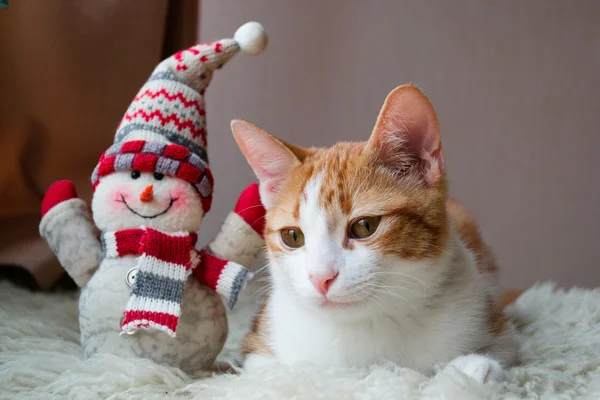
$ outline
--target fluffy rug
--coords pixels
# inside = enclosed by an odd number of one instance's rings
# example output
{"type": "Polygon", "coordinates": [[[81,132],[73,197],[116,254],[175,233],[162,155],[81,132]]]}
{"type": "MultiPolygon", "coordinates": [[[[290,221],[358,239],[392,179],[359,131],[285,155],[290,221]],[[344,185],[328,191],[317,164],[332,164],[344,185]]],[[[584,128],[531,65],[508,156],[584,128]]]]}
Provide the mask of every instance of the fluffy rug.
{"type": "MultiPolygon", "coordinates": [[[[130,360],[108,355],[97,356],[84,361],[79,345],[76,295],[58,294],[35,294],[18,289],[5,282],[0,282],[0,399],[160,399],[164,398],[201,399],[457,399],[600,399],[600,290],[571,289],[567,291],[557,290],[550,284],[537,285],[523,294],[514,305],[524,339],[523,350],[525,365],[511,370],[507,382],[479,385],[457,371],[448,371],[431,378],[395,365],[380,365],[365,369],[337,369],[308,365],[291,367],[273,366],[251,373],[210,374],[190,378],[177,369],[161,367],[145,360],[130,360]]],[[[231,334],[220,359],[225,361],[236,359],[240,341],[258,302],[258,296],[239,300],[237,310],[230,316],[231,334]]],[[[252,294],[257,288],[249,288],[247,293],[252,294]]]]}

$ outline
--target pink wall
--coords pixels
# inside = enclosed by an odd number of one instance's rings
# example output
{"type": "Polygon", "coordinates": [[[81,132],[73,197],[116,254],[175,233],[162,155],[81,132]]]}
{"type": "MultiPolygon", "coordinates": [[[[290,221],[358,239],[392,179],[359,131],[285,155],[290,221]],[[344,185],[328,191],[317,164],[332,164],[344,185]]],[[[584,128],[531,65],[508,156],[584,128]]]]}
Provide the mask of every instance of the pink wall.
{"type": "Polygon", "coordinates": [[[556,280],[562,285],[600,286],[600,182],[597,155],[600,148],[600,23],[600,2],[547,0],[481,2],[476,0],[379,1],[319,0],[288,2],[265,0],[203,1],[201,13],[201,36],[205,41],[229,36],[245,21],[258,20],[268,28],[271,41],[266,53],[257,57],[239,56],[219,72],[208,91],[209,152],[216,177],[216,203],[205,225],[204,240],[214,234],[239,192],[253,177],[233,140],[228,128],[231,118],[246,118],[288,141],[302,145],[329,145],[341,140],[363,140],[368,137],[385,95],[398,84],[413,80],[427,93],[438,112],[452,193],[467,204],[480,221],[484,234],[498,255],[504,285],[523,288],[539,280],[556,280]]]}

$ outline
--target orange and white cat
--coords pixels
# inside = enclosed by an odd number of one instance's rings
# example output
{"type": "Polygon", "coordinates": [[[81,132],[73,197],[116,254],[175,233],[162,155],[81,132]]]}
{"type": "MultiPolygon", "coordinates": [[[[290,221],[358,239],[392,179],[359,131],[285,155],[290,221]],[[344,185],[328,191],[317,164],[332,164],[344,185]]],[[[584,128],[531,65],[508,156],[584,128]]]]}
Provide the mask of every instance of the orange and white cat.
{"type": "Polygon", "coordinates": [[[457,201],[449,199],[437,117],[427,97],[413,85],[403,85],[392,91],[386,99],[369,140],[358,143],[339,143],[332,147],[305,149],[282,142],[250,123],[238,120],[231,122],[234,137],[260,181],[260,196],[267,210],[265,235],[270,263],[271,291],[243,343],[244,367],[248,369],[272,362],[291,364],[304,361],[346,367],[360,367],[388,360],[430,374],[436,365],[452,365],[480,382],[503,377],[503,368],[516,363],[518,348],[512,324],[503,313],[499,289],[496,282],[496,267],[490,251],[482,241],[475,222],[457,201]]]}

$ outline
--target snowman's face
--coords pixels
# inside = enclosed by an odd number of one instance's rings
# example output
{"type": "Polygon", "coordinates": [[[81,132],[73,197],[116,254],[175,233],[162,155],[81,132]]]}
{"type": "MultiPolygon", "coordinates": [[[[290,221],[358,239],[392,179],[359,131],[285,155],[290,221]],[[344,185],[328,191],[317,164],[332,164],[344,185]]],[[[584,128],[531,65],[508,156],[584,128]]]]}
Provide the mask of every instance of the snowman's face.
{"type": "Polygon", "coordinates": [[[92,201],[93,217],[97,227],[102,231],[113,231],[130,228],[136,228],[143,225],[168,232],[184,231],[193,232],[198,230],[202,222],[203,214],[200,196],[193,186],[188,182],[175,178],[156,173],[134,171],[132,172],[117,172],[102,178],[96,188],[92,201]]]}

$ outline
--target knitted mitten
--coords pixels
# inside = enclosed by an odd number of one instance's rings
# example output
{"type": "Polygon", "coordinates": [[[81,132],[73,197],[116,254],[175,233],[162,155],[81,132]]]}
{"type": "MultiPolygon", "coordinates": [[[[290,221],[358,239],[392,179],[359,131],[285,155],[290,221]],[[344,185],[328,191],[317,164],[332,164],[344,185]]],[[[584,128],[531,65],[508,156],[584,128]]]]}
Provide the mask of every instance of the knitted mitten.
{"type": "Polygon", "coordinates": [[[240,217],[257,233],[263,238],[263,234],[265,223],[265,217],[266,211],[261,203],[259,191],[259,186],[257,183],[253,183],[244,190],[240,196],[234,209],[234,213],[240,217]]]}
{"type": "Polygon", "coordinates": [[[41,207],[42,219],[39,227],[41,236],[45,239],[63,267],[79,287],[84,287],[101,261],[101,247],[86,203],[77,197],[77,193],[74,184],[69,181],[58,181],[51,185],[44,196],[41,207]]]}
{"type": "Polygon", "coordinates": [[[66,201],[77,198],[78,197],[75,186],[71,181],[66,180],[62,180],[54,183],[49,187],[44,197],[42,202],[41,209],[42,218],[46,215],[48,211],[60,203],[66,201]]]}
{"type": "Polygon", "coordinates": [[[239,198],[234,211],[230,212],[228,216],[222,225],[219,233],[216,237],[208,246],[208,251],[220,258],[232,261],[250,268],[264,245],[263,233],[265,221],[265,216],[266,212],[260,201],[259,190],[258,184],[255,183],[248,186],[242,193],[239,198]]]}

